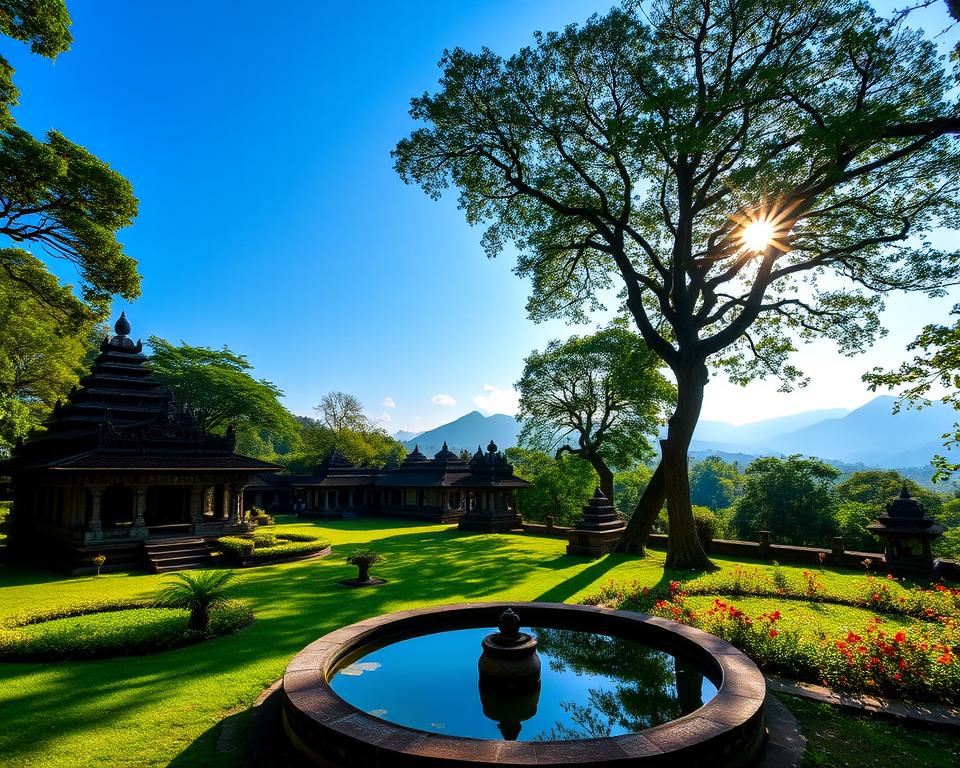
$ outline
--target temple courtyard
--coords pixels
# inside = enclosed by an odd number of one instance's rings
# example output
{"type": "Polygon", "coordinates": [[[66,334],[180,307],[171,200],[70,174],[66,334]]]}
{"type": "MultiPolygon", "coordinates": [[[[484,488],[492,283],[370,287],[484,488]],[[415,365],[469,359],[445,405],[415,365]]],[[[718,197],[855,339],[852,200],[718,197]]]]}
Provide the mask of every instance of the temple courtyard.
{"type": "MultiPolygon", "coordinates": [[[[381,519],[305,522],[282,516],[275,532],[316,534],[332,542],[334,552],[324,557],[239,570],[237,596],[253,608],[254,623],[230,635],[151,655],[40,664],[0,663],[0,751],[7,766],[219,766],[283,764],[284,755],[262,739],[251,707],[282,674],[290,659],[314,639],[341,626],[390,612],[444,603],[491,601],[581,602],[590,597],[620,590],[667,589],[670,582],[698,575],[665,572],[662,552],[652,551],[645,557],[611,554],[596,561],[565,555],[565,540],[516,534],[466,534],[449,525],[424,525],[381,519]],[[376,589],[345,590],[337,583],[357,573],[343,555],[360,548],[371,547],[387,558],[374,572],[388,581],[376,589]]],[[[950,733],[904,727],[841,712],[810,701],[782,696],[808,737],[805,765],[887,765],[914,766],[952,763],[960,741],[950,733]]],[[[0,621],[27,611],[43,612],[60,606],[102,600],[150,598],[169,577],[132,572],[73,577],[15,566],[0,567],[0,621]]],[[[864,626],[875,612],[816,600],[743,597],[735,600],[753,615],[779,609],[781,630],[833,634],[864,626]]],[[[866,574],[825,569],[813,577],[823,594],[852,593],[865,587],[866,574]]],[[[709,577],[721,585],[771,572],[770,564],[742,564],[716,557],[721,570],[709,577]]],[[[802,584],[811,571],[783,565],[777,576],[802,584]]],[[[890,633],[914,620],[887,616],[890,633]]],[[[687,600],[695,605],[712,603],[714,596],[692,594],[687,600]]]]}

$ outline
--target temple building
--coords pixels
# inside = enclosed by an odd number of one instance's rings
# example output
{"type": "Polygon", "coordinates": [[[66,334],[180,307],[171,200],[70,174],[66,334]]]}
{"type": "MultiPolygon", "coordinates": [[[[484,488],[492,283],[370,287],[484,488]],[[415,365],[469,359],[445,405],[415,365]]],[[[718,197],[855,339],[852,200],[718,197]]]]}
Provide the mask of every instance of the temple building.
{"type": "Polygon", "coordinates": [[[123,314],[115,325],[115,335],[105,339],[88,375],[70,393],[67,404],[58,403],[43,429],[15,448],[11,458],[0,463],[0,476],[10,476],[15,502],[9,536],[10,549],[24,556],[78,570],[88,569],[94,554],[106,554],[108,567],[143,565],[152,543],[193,537],[194,542],[244,530],[243,489],[253,476],[280,471],[280,466],[235,454],[233,429],[223,436],[210,434],[200,428],[190,409],[175,402],[172,391],[159,383],[147,366],[141,343],[131,341],[129,323],[123,314]]]}
{"type": "Polygon", "coordinates": [[[264,475],[251,481],[245,492],[245,507],[258,506],[272,513],[293,512],[301,515],[333,518],[369,514],[439,523],[462,522],[462,527],[474,530],[507,530],[519,527],[520,520],[516,510],[515,492],[531,484],[513,475],[513,469],[491,441],[485,453],[480,447],[468,464],[445,446],[431,459],[415,448],[398,467],[391,469],[361,468],[355,466],[335,451],[309,475],[264,475]]]}

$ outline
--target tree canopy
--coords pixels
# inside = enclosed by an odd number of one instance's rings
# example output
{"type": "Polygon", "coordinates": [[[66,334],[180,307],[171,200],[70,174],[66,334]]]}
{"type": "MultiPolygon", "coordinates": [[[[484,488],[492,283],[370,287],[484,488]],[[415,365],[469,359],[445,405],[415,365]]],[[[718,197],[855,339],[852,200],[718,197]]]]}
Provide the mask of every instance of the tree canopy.
{"type": "Polygon", "coordinates": [[[640,337],[621,327],[614,326],[592,334],[551,341],[542,353],[535,350],[526,360],[523,373],[516,385],[519,395],[518,419],[522,424],[519,440],[523,446],[557,454],[570,453],[590,463],[599,476],[601,489],[610,502],[614,501],[613,469],[626,469],[654,455],[650,440],[664,421],[664,413],[673,402],[674,390],[658,370],[659,359],[646,346],[640,337]]]}
{"type": "Polygon", "coordinates": [[[717,456],[709,456],[693,464],[690,471],[691,500],[693,504],[707,507],[713,510],[729,507],[742,490],[742,475],[736,464],[725,461],[717,456]]]}
{"type": "MultiPolygon", "coordinates": [[[[215,432],[223,431],[232,423],[238,430],[238,442],[242,443],[244,431],[263,432],[269,440],[295,443],[299,439],[300,425],[279,400],[284,393],[270,381],[254,378],[250,372],[252,367],[245,356],[234,352],[225,346],[219,350],[182,343],[178,346],[152,335],[148,340],[152,351],[149,364],[158,379],[172,388],[178,400],[189,405],[203,428],[215,432]]],[[[249,445],[257,445],[256,441],[247,438],[249,445]]]]}
{"type": "Polygon", "coordinates": [[[907,25],[905,15],[882,18],[863,0],[658,0],[644,4],[630,2],[584,24],[534,36],[534,44],[505,59],[486,48],[475,54],[458,48],[444,53],[439,89],[412,100],[411,116],[421,124],[394,151],[397,172],[435,197],[453,184],[468,222],[487,226],[482,242],[491,257],[513,242],[519,252],[517,272],[533,281],[527,310],[536,319],[559,316],[582,320],[607,288],[619,287],[627,310],[648,346],[674,371],[679,392],[660,463],[644,496],[644,513],[633,518],[624,546],[638,550],[665,497],[671,518],[668,566],[705,566],[709,563],[694,534],[686,454],[699,415],[709,367],[722,368],[736,382],[773,374],[788,387],[804,379],[788,360],[798,341],[826,336],[846,354],[860,351],[882,332],[878,314],[886,292],[911,289],[937,295],[958,278],[958,254],[937,249],[923,235],[937,227],[954,228],[960,180],[960,156],[953,136],[960,128],[951,81],[933,43],[907,25]]]}
{"type": "MultiPolygon", "coordinates": [[[[117,241],[117,231],[133,223],[138,203],[127,179],[103,162],[53,129],[41,141],[15,124],[10,109],[18,99],[11,64],[0,55],[0,235],[12,242],[34,245],[44,257],[69,261],[81,277],[80,302],[72,294],[49,290],[49,272],[26,250],[16,247],[0,249],[0,272],[23,290],[31,292],[63,318],[81,319],[85,315],[104,320],[112,294],[118,294],[131,301],[139,295],[140,278],[134,261],[117,241]]],[[[63,0],[0,0],[0,33],[30,45],[32,52],[53,59],[68,48],[72,40],[69,31],[70,20],[63,0]]]]}
{"type": "Polygon", "coordinates": [[[558,459],[543,452],[521,448],[508,448],[505,455],[513,465],[517,476],[532,483],[532,487],[523,490],[518,496],[518,509],[524,520],[545,521],[549,515],[557,525],[569,525],[576,521],[597,487],[598,479],[590,464],[574,455],[562,454],[558,459]]]}
{"type": "Polygon", "coordinates": [[[806,546],[821,546],[828,542],[836,529],[833,515],[836,502],[832,487],[840,471],[817,459],[791,456],[785,459],[766,457],[755,460],[746,469],[743,495],[734,502],[733,525],[739,538],[754,539],[758,530],[769,530],[777,542],[806,546]]]}

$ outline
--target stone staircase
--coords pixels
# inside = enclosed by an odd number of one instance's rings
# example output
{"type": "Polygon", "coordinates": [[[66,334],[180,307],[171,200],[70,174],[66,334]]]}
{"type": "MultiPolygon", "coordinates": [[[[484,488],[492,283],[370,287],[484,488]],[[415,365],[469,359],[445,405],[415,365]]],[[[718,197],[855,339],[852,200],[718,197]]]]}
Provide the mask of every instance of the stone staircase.
{"type": "Polygon", "coordinates": [[[191,537],[187,538],[171,538],[156,540],[144,543],[144,551],[151,570],[155,573],[163,573],[191,569],[208,568],[213,566],[213,559],[209,549],[203,538],[191,537]]]}

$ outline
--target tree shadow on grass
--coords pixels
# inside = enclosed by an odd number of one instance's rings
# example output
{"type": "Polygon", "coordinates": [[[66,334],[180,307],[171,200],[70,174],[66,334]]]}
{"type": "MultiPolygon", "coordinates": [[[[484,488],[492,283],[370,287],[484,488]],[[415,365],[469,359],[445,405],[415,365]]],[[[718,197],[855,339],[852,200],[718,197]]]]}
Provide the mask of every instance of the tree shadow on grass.
{"type": "MultiPolygon", "coordinates": [[[[606,555],[589,566],[544,592],[535,599],[536,601],[551,602],[563,602],[575,594],[599,579],[624,561],[624,556],[606,555]]],[[[574,563],[578,562],[577,558],[570,557],[557,559],[568,559],[574,563]]],[[[570,567],[571,562],[567,562],[564,567],[570,567]]]]}

